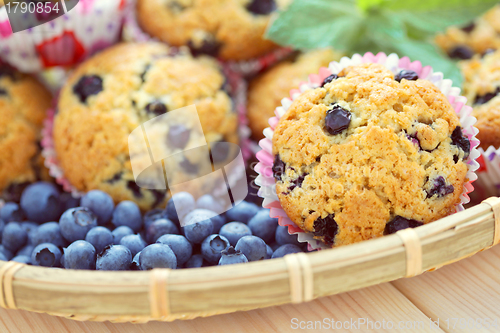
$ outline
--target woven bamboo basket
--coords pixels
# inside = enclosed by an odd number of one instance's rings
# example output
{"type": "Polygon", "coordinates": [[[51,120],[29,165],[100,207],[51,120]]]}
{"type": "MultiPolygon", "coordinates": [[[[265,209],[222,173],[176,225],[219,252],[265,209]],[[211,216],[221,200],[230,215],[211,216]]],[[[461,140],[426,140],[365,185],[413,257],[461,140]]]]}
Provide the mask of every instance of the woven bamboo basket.
{"type": "Polygon", "coordinates": [[[149,271],[125,272],[85,271],[35,267],[14,262],[0,262],[0,305],[5,308],[22,309],[80,320],[123,322],[146,322],[151,320],[168,321],[220,314],[290,303],[304,302],[320,297],[348,291],[419,274],[465,258],[494,245],[500,241],[500,198],[489,198],[479,205],[415,229],[406,229],[385,237],[333,249],[288,255],[283,258],[235,265],[176,270],[156,269],[149,271]]]}

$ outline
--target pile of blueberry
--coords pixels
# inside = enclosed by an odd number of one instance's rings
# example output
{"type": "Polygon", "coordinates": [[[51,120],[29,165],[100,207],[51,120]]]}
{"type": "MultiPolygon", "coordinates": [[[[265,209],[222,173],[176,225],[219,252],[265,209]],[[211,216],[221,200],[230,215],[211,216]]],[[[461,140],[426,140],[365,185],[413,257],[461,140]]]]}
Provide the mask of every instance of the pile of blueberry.
{"type": "Polygon", "coordinates": [[[208,194],[195,201],[190,194],[183,192],[175,195],[176,207],[171,199],[165,209],[154,209],[143,215],[136,204],[131,201],[123,201],[116,205],[108,194],[97,190],[90,191],[80,199],[76,199],[65,193],[61,193],[55,185],[45,182],[38,182],[28,186],[23,192],[19,203],[7,202],[0,210],[0,260],[10,260],[33,265],[74,269],[119,270],[147,270],[155,268],[190,268],[214,265],[224,265],[282,257],[287,254],[305,251],[305,246],[297,241],[297,235],[289,235],[286,227],[279,226],[277,220],[269,217],[269,211],[247,201],[243,201],[222,215],[217,215],[209,209],[218,208],[219,203],[208,194]],[[178,215],[185,219],[185,226],[181,227],[178,215]]]}

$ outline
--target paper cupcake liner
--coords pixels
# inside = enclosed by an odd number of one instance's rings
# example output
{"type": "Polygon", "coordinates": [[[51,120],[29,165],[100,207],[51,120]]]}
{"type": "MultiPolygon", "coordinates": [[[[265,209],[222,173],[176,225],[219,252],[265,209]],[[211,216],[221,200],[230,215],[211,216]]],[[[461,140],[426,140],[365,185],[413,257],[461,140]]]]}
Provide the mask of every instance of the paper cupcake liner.
{"type": "Polygon", "coordinates": [[[344,57],[338,62],[331,62],[328,68],[321,68],[318,74],[309,75],[309,81],[301,83],[298,88],[290,91],[291,98],[284,98],[281,106],[276,108],[275,112],[276,116],[269,119],[270,127],[264,130],[265,138],[259,142],[261,149],[256,155],[259,162],[255,169],[259,175],[255,182],[260,186],[259,196],[263,197],[263,207],[270,209],[270,217],[278,217],[280,226],[287,226],[289,234],[297,234],[299,242],[307,242],[310,250],[315,249],[328,248],[325,244],[313,238],[312,234],[306,233],[290,220],[281,205],[275,190],[276,183],[272,171],[273,160],[272,149],[272,137],[279,120],[285,113],[293,102],[302,92],[319,87],[325,78],[332,74],[337,74],[346,67],[363,63],[380,63],[396,74],[403,69],[408,69],[416,72],[421,79],[427,79],[436,85],[447,98],[459,117],[464,133],[470,141],[471,145],[470,155],[466,162],[468,167],[466,177],[467,181],[464,185],[460,199],[461,203],[456,206],[456,212],[464,210],[463,205],[470,201],[468,194],[474,190],[472,184],[477,178],[475,171],[480,167],[476,159],[482,155],[477,148],[479,141],[475,136],[479,131],[473,126],[477,120],[471,116],[472,108],[466,105],[466,98],[460,95],[460,89],[452,86],[452,81],[448,79],[443,79],[443,74],[439,72],[434,72],[430,66],[423,67],[419,61],[411,62],[408,57],[399,58],[396,54],[387,55],[379,52],[376,56],[370,53],[363,55],[355,54],[352,58],[344,57]]]}
{"type": "Polygon", "coordinates": [[[480,166],[478,170],[476,171],[478,178],[474,185],[475,189],[474,192],[476,201],[479,202],[491,196],[500,196],[500,149],[490,146],[486,151],[481,148],[478,149],[481,154],[477,160],[480,166]]]}
{"type": "Polygon", "coordinates": [[[42,25],[12,34],[5,7],[0,8],[0,55],[3,59],[24,72],[37,72],[43,69],[58,66],[71,66],[83,60],[94,53],[111,45],[119,40],[123,20],[128,7],[128,0],[108,0],[104,1],[90,0],[80,0],[76,6],[64,15],[42,25]]]}
{"type": "MultiPolygon", "coordinates": [[[[230,68],[230,70],[241,75],[246,76],[253,75],[273,65],[293,53],[293,49],[286,47],[280,47],[260,57],[254,59],[238,61],[220,61],[230,68]]],[[[138,23],[135,10],[131,10],[126,14],[123,31],[123,38],[127,41],[142,42],[150,40],[158,41],[158,39],[151,36],[141,29],[138,23]]]]}

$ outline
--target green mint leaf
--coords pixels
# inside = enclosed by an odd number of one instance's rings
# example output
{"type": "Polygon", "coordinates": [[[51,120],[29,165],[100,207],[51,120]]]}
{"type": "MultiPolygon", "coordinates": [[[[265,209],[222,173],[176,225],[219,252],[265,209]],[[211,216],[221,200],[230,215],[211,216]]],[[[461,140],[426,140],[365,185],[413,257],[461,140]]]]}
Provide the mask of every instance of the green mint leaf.
{"type": "Polygon", "coordinates": [[[277,43],[282,45],[308,49],[314,48],[331,46],[340,51],[349,51],[361,36],[360,33],[364,24],[362,15],[353,0],[294,0],[286,11],[282,12],[276,19],[267,31],[266,36],[277,43]]]}
{"type": "Polygon", "coordinates": [[[372,8],[380,6],[382,2],[387,1],[385,0],[358,0],[357,2],[358,8],[360,8],[363,12],[367,12],[372,8]]]}

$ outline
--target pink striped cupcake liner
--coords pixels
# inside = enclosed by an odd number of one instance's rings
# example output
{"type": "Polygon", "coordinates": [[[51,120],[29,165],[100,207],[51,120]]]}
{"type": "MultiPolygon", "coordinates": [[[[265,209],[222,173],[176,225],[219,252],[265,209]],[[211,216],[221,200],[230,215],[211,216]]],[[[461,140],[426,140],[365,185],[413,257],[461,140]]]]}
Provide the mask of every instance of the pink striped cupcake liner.
{"type": "MultiPolygon", "coordinates": [[[[384,65],[395,74],[404,69],[415,71],[421,79],[426,79],[432,82],[447,98],[459,117],[463,133],[470,139],[471,149],[470,154],[466,162],[468,167],[466,177],[467,181],[464,185],[462,193],[460,197],[461,203],[456,206],[456,212],[464,210],[463,205],[470,201],[468,194],[474,190],[472,183],[477,179],[475,172],[480,166],[476,160],[482,155],[478,149],[479,141],[476,137],[478,130],[473,126],[476,122],[475,118],[471,116],[472,108],[466,105],[467,98],[460,95],[460,88],[453,87],[451,80],[443,78],[443,74],[439,72],[434,72],[430,66],[424,66],[418,61],[411,62],[408,57],[399,58],[397,54],[378,53],[376,56],[369,52],[363,55],[355,54],[352,58],[344,57],[338,62],[331,62],[328,68],[321,68],[318,74],[309,75],[309,81],[300,83],[299,89],[290,90],[290,98],[284,98],[281,106],[276,108],[275,112],[276,116],[269,119],[270,126],[264,130],[265,137],[259,143],[261,149],[256,155],[259,162],[255,169],[259,175],[254,182],[260,187],[259,194],[263,199],[263,208],[270,208],[270,216],[279,219],[279,224],[288,227],[289,234],[297,234],[299,242],[307,242],[309,250],[328,248],[325,244],[313,238],[312,234],[306,233],[290,220],[280,204],[275,188],[276,184],[272,171],[272,167],[274,159],[272,152],[272,137],[279,120],[285,113],[293,102],[302,92],[319,87],[327,76],[338,73],[347,66],[356,65],[364,63],[376,63],[384,65]]],[[[500,180],[500,163],[498,173],[500,180]]]]}

